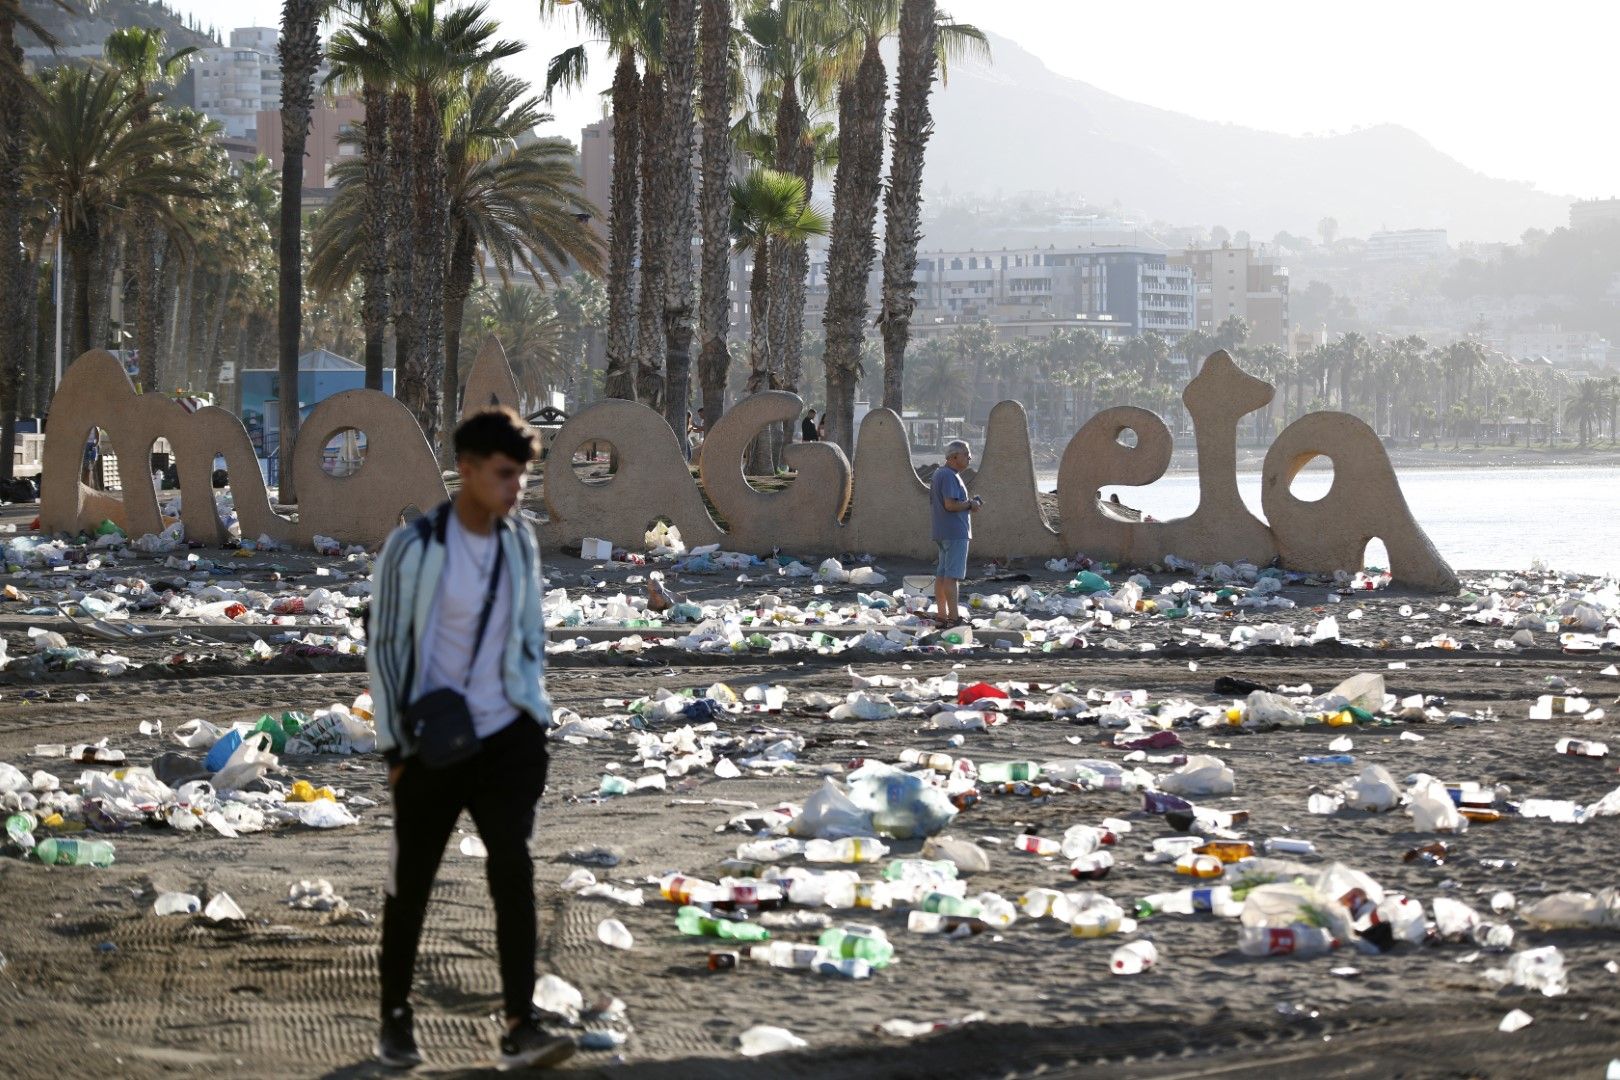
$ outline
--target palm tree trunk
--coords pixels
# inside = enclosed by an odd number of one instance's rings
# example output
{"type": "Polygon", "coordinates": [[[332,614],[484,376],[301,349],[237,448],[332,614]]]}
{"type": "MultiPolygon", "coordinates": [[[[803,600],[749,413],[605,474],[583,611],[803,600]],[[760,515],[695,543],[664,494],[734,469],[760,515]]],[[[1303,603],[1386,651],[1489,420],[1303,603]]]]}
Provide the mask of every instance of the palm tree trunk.
{"type": "Polygon", "coordinates": [[[94,266],[98,244],[96,227],[92,224],[82,224],[68,231],[66,246],[74,279],[72,345],[65,363],[69,363],[91,347],[91,318],[94,266]]]}
{"type": "Polygon", "coordinates": [[[703,129],[701,152],[702,184],[699,211],[701,231],[701,274],[699,375],[701,384],[703,425],[706,431],[724,414],[725,390],[730,358],[726,343],[730,321],[730,262],[727,242],[731,145],[729,124],[731,109],[727,44],[731,25],[731,0],[702,0],[701,34],[701,96],[703,129]]]}
{"type": "MultiPolygon", "coordinates": [[[[781,360],[784,353],[786,331],[787,291],[789,286],[793,244],[779,239],[770,246],[770,289],[768,333],[769,351],[774,370],[781,371],[781,360]]],[[[796,88],[792,80],[788,80],[783,87],[776,111],[774,136],[775,152],[773,166],[778,172],[795,173],[798,146],[803,132],[803,119],[796,88]]]]}
{"type": "Polygon", "coordinates": [[[697,0],[668,0],[664,47],[667,82],[666,121],[670,150],[667,160],[670,220],[669,259],[663,316],[665,355],[664,413],[684,454],[688,452],[686,422],[690,398],[691,343],[693,334],[693,274],[691,239],[695,230],[692,175],[694,132],[693,95],[696,76],[696,30],[697,0]]]}
{"type": "Polygon", "coordinates": [[[664,123],[664,80],[658,72],[648,72],[643,79],[638,118],[641,128],[642,153],[640,161],[641,201],[640,270],[635,382],[637,399],[657,411],[662,408],[663,314],[670,244],[672,204],[668,157],[672,149],[664,123]]]}
{"type": "Polygon", "coordinates": [[[366,249],[361,269],[363,289],[362,315],[365,337],[364,355],[366,388],[381,390],[386,352],[386,334],[389,315],[387,199],[388,185],[388,102],[384,87],[368,79],[363,86],[365,140],[363,150],[365,157],[365,221],[366,249]]]}
{"type": "Polygon", "coordinates": [[[445,404],[441,383],[444,371],[444,306],[446,243],[445,166],[441,109],[437,93],[430,87],[417,88],[413,103],[412,155],[414,168],[413,259],[413,301],[417,309],[412,370],[415,383],[408,401],[431,447],[438,440],[445,404]]]}
{"type": "Polygon", "coordinates": [[[458,227],[448,269],[444,308],[445,340],[445,358],[443,374],[443,395],[445,418],[442,430],[441,459],[447,463],[453,460],[453,435],[460,416],[460,387],[459,356],[465,307],[475,276],[477,247],[472,234],[465,228],[458,227]]]}
{"type": "Polygon", "coordinates": [[[321,0],[284,0],[281,33],[278,47],[282,81],[281,108],[283,153],[279,243],[278,356],[279,388],[279,444],[278,481],[280,500],[284,505],[298,501],[292,471],[293,448],[299,422],[297,381],[302,317],[302,181],[313,94],[313,79],[321,54],[318,26],[323,6],[321,0]]]}
{"type": "Polygon", "coordinates": [[[137,220],[134,224],[133,266],[136,294],[135,344],[138,353],[141,387],[146,393],[158,389],[161,360],[158,350],[161,310],[161,286],[162,270],[159,257],[162,228],[157,222],[137,220]]]}
{"type": "MultiPolygon", "coordinates": [[[[808,243],[800,240],[787,244],[787,256],[783,269],[785,277],[784,286],[780,291],[781,336],[779,351],[775,353],[777,367],[782,373],[782,387],[797,394],[802,371],[804,310],[806,301],[809,264],[808,243]]],[[[805,136],[801,113],[800,136],[794,141],[794,154],[786,169],[804,183],[806,205],[814,194],[815,145],[805,136]]],[[[792,420],[783,424],[783,442],[792,442],[795,432],[792,420]]]]}
{"type": "Polygon", "coordinates": [[[119,276],[123,260],[124,234],[121,229],[100,237],[92,282],[91,331],[92,335],[90,347],[98,347],[110,343],[117,347],[122,347],[122,341],[110,342],[112,295],[114,285],[119,276]]]}
{"type": "Polygon", "coordinates": [[[218,373],[223,360],[220,344],[229,300],[235,283],[235,274],[227,268],[218,281],[214,310],[207,323],[205,330],[205,345],[199,370],[201,378],[199,388],[210,393],[215,392],[218,373]]]}
{"type": "Polygon", "coordinates": [[[852,453],[854,392],[858,381],[867,304],[867,280],[875,253],[874,226],[882,163],[882,128],[886,92],[885,73],[876,38],[869,39],[855,78],[843,82],[839,89],[840,158],[835,172],[833,217],[828,256],[828,294],[824,323],[829,440],[852,453]]]}
{"type": "MultiPolygon", "coordinates": [[[[747,383],[747,393],[752,395],[774,387],[769,355],[769,273],[770,249],[775,245],[769,237],[762,234],[752,252],[754,258],[750,282],[750,373],[747,383]]],[[[748,473],[759,476],[774,475],[773,441],[766,431],[752,442],[747,468],[748,473]]]]}
{"type": "Polygon", "coordinates": [[[23,77],[24,55],[15,40],[15,9],[7,3],[0,6],[0,140],[0,281],[5,283],[6,295],[1,303],[0,352],[0,479],[9,480],[13,474],[14,418],[18,411],[19,374],[24,368],[24,336],[27,320],[22,306],[36,297],[30,281],[25,285],[27,266],[22,240],[22,176],[24,128],[26,123],[25,98],[13,81],[23,77]]]}
{"type": "Polygon", "coordinates": [[[920,233],[921,185],[926,146],[933,127],[928,105],[936,61],[936,0],[904,0],[900,20],[896,102],[893,118],[891,159],[885,207],[885,242],[881,304],[878,320],[884,346],[884,407],[901,413],[903,406],[903,371],[911,318],[915,305],[915,274],[920,233]]]}
{"type": "Polygon", "coordinates": [[[607,397],[635,400],[635,303],[634,280],[638,210],[638,170],[641,133],[638,109],[642,86],[632,49],[622,49],[611,91],[614,155],[609,214],[609,270],[607,288],[609,309],[604,392],[607,397]]]}
{"type": "Polygon", "coordinates": [[[405,89],[397,89],[389,96],[387,225],[391,313],[394,327],[395,396],[406,402],[405,378],[410,373],[417,322],[413,286],[414,275],[411,203],[414,171],[411,149],[412,107],[410,94],[405,89]]]}

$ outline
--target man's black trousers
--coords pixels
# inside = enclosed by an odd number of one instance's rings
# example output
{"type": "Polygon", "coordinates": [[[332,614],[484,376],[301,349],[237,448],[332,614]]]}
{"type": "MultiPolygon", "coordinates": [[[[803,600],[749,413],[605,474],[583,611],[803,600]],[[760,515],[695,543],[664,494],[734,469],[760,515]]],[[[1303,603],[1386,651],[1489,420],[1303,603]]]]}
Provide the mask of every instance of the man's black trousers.
{"type": "Polygon", "coordinates": [[[523,1017],[529,1013],[535,982],[536,917],[532,865],[528,848],[537,803],[544,790],[549,761],[544,729],[530,718],[523,716],[484,740],[478,755],[456,766],[434,770],[409,757],[393,790],[395,822],[383,917],[380,967],[383,1015],[408,1003],[421,932],[431,889],[446,846],[462,810],[467,809],[488,851],[487,877],[496,917],[496,936],[506,1017],[523,1017]]]}

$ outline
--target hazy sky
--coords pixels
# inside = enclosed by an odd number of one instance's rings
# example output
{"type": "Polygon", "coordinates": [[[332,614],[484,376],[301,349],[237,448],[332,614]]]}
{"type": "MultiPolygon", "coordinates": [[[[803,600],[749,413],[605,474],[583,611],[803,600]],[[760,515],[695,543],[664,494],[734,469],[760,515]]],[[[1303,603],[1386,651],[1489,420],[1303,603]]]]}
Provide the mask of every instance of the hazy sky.
{"type": "MultiPolygon", "coordinates": [[[[1531,182],[1545,191],[1582,197],[1620,195],[1620,145],[1608,136],[1614,95],[1608,49],[1620,34],[1620,4],[1599,0],[1545,0],[1532,6],[1500,0],[1362,0],[1358,3],[1308,4],[1293,0],[1244,0],[1226,5],[1200,0],[1156,0],[1147,16],[1139,4],[1085,0],[953,0],[942,4],[953,16],[1014,40],[1052,68],[1123,97],[1208,119],[1295,134],[1334,132],[1387,121],[1407,126],[1472,168],[1493,176],[1531,182]]],[[[541,25],[534,0],[493,0],[490,11],[502,21],[504,35],[527,42],[530,50],[509,65],[536,83],[543,81],[544,59],[578,39],[569,24],[541,25]]],[[[172,5],[222,27],[279,24],[280,0],[170,0],[172,5]]],[[[577,139],[577,128],[602,114],[598,91],[610,81],[611,68],[599,60],[592,67],[592,91],[558,99],[552,106],[562,132],[577,139]]]]}

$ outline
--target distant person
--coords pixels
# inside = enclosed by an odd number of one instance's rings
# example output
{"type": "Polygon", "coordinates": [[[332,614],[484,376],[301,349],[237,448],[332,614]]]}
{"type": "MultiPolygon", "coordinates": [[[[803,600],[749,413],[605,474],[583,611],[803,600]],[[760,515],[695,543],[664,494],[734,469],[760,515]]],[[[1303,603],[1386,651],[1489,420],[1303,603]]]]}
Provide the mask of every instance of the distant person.
{"type": "Polygon", "coordinates": [[[811,408],[801,423],[801,441],[806,442],[814,442],[819,441],[819,431],[816,421],[816,410],[811,408]]]}
{"type": "Polygon", "coordinates": [[[92,428],[85,445],[82,468],[84,482],[90,487],[99,489],[101,485],[98,465],[100,456],[100,428],[92,428]]]}
{"type": "Polygon", "coordinates": [[[817,425],[817,429],[818,441],[826,441],[827,433],[827,415],[824,411],[817,425]]]}
{"type": "Polygon", "coordinates": [[[971,452],[966,442],[955,440],[947,445],[944,465],[935,470],[930,487],[932,536],[938,550],[935,579],[936,621],[942,626],[954,626],[963,622],[958,607],[960,581],[965,578],[972,529],[971,516],[982,507],[982,498],[970,498],[960,474],[970,466],[971,452]]]}
{"type": "Polygon", "coordinates": [[[505,1025],[498,1045],[503,1068],[549,1067],[574,1054],[573,1040],[546,1031],[532,1002],[535,987],[536,911],[529,843],[549,767],[546,731],[553,711],[543,683],[544,638],[540,552],[532,533],[514,514],[528,465],[539,453],[538,438],[512,409],[500,407],[477,411],[456,429],[453,440],[461,486],[454,498],[392,533],[375,564],[367,656],[378,746],[387,760],[394,821],[381,929],[381,1025],[374,1052],[379,1063],[404,1069],[420,1064],[409,997],[427,905],[447,842],[466,809],[487,849],[487,874],[494,910],[505,1025]]]}

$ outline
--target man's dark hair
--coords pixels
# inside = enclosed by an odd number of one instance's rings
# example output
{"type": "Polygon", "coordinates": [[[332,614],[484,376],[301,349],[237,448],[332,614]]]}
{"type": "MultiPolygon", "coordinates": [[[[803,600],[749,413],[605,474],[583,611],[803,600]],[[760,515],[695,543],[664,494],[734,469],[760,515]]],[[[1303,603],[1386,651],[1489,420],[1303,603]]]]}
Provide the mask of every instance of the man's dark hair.
{"type": "Polygon", "coordinates": [[[492,406],[478,410],[458,426],[454,434],[454,450],[458,458],[464,455],[487,457],[497,453],[502,454],[520,463],[526,464],[540,456],[540,443],[536,434],[514,409],[504,406],[492,406]]]}

